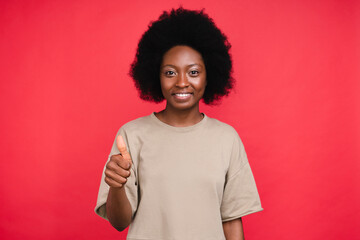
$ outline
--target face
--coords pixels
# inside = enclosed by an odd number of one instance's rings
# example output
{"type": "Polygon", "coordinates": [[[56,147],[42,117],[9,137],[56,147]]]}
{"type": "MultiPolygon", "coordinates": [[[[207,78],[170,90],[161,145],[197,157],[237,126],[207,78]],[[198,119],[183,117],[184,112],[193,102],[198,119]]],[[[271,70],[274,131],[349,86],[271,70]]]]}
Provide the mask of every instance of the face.
{"type": "Polygon", "coordinates": [[[160,70],[160,79],[162,92],[164,97],[167,101],[167,108],[172,108],[175,110],[183,110],[198,109],[199,103],[204,93],[206,85],[206,69],[201,54],[192,48],[187,46],[175,46],[169,50],[164,54],[160,70]]]}

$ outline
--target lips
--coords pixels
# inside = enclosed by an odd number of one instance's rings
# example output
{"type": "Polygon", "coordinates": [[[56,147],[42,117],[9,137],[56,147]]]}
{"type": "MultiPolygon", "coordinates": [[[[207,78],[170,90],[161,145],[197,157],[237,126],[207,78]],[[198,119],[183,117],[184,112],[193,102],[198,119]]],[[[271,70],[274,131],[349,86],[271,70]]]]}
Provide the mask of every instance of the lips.
{"type": "Polygon", "coordinates": [[[190,93],[176,93],[172,95],[174,95],[180,97],[186,97],[192,94],[190,93]]]}
{"type": "Polygon", "coordinates": [[[177,93],[173,93],[172,96],[176,99],[181,101],[185,101],[189,99],[193,94],[194,93],[186,92],[181,92],[177,93]]]}

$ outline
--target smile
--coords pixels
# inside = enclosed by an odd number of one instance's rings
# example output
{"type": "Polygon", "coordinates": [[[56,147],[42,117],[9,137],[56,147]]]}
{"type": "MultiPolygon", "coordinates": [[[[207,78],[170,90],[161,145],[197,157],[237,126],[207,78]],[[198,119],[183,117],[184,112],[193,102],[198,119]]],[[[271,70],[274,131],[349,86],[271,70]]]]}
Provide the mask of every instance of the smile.
{"type": "Polygon", "coordinates": [[[181,102],[188,101],[191,97],[194,94],[190,93],[175,93],[171,95],[177,100],[175,101],[181,102]]]}
{"type": "Polygon", "coordinates": [[[177,93],[173,95],[176,95],[174,96],[181,97],[187,97],[191,95],[191,93],[177,93]]]}

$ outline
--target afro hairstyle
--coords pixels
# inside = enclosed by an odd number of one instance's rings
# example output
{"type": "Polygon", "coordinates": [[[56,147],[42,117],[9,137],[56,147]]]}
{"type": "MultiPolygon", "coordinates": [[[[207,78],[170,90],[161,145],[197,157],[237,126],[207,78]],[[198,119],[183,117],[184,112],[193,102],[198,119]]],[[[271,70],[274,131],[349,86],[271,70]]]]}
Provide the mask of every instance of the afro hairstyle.
{"type": "Polygon", "coordinates": [[[227,96],[232,88],[234,83],[232,76],[232,61],[229,52],[231,46],[226,37],[215,25],[212,19],[203,10],[199,11],[188,10],[181,7],[168,12],[164,11],[158,20],[150,23],[147,30],[142,36],[139,42],[137,52],[134,60],[131,66],[129,74],[133,79],[140,94],[141,99],[158,103],[164,100],[160,83],[160,68],[163,56],[171,48],[178,45],[183,45],[191,47],[201,54],[205,65],[207,78],[207,83],[204,94],[202,98],[205,104],[212,104],[220,100],[223,96],[227,96]]]}

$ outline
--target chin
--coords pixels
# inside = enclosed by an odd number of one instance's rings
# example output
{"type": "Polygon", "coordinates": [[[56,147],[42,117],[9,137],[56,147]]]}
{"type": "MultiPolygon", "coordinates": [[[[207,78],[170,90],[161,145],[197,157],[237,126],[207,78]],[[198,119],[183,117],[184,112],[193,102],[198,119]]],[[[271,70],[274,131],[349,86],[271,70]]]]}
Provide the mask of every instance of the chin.
{"type": "Polygon", "coordinates": [[[182,111],[186,110],[190,110],[196,108],[196,105],[198,104],[188,104],[184,103],[186,104],[171,104],[172,108],[178,110],[182,110],[182,111]]]}

